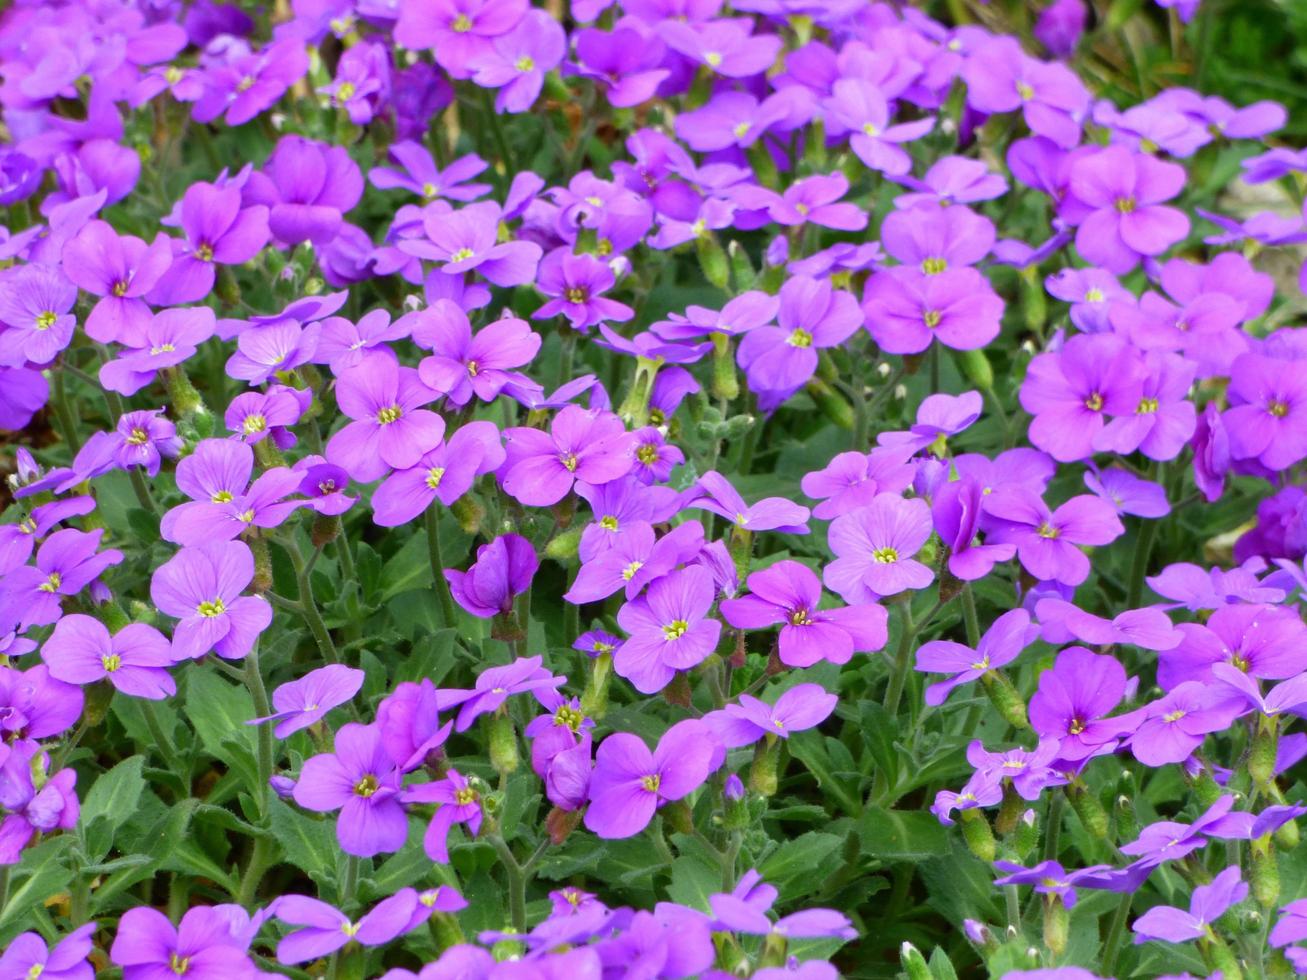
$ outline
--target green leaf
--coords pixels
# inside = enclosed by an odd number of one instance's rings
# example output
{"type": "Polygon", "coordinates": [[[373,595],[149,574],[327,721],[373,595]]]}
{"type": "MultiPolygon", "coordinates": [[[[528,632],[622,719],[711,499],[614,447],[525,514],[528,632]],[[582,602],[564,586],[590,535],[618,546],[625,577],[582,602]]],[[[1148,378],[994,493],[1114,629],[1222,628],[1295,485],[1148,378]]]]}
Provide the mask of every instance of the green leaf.
{"type": "Polygon", "coordinates": [[[0,947],[4,945],[21,931],[30,914],[52,896],[67,889],[73,875],[63,858],[72,845],[73,836],[61,834],[24,851],[19,863],[12,867],[8,900],[0,912],[0,947]]]}
{"type": "Polygon", "coordinates": [[[88,823],[99,816],[106,816],[115,829],[132,817],[146,784],[143,775],[145,756],[137,755],[123,761],[96,779],[81,805],[81,820],[88,823]]]}
{"type": "Polygon", "coordinates": [[[857,829],[865,853],[885,861],[918,861],[947,854],[951,848],[946,830],[933,815],[927,812],[893,810],[871,805],[858,822],[857,829]]]}
{"type": "Polygon", "coordinates": [[[694,857],[682,856],[673,861],[671,881],[668,887],[668,893],[671,899],[683,905],[707,912],[711,911],[708,899],[711,895],[722,891],[721,869],[708,865],[694,857]]]}
{"type": "Polygon", "coordinates": [[[819,888],[837,861],[843,838],[834,834],[815,832],[809,832],[784,842],[763,861],[758,869],[764,880],[778,888],[786,899],[798,898],[819,888]]]}
{"type": "Polygon", "coordinates": [[[252,792],[261,791],[256,760],[256,732],[246,722],[256,716],[251,695],[246,689],[227,682],[213,670],[198,670],[191,673],[186,694],[185,712],[206,752],[240,774],[242,779],[252,792]]]}
{"type": "Polygon", "coordinates": [[[336,869],[336,856],[339,849],[332,821],[312,819],[278,799],[272,799],[270,811],[270,827],[272,835],[283,848],[285,860],[318,881],[334,881],[336,869]]]}

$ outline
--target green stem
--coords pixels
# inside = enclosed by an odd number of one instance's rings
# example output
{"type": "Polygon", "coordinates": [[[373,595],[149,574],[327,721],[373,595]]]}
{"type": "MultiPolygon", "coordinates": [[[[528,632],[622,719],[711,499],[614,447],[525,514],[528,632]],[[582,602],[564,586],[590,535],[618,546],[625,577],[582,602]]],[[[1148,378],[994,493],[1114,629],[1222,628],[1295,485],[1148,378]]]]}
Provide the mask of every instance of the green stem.
{"type": "Polygon", "coordinates": [[[523,866],[517,861],[507,843],[499,833],[493,833],[487,837],[499,856],[508,880],[510,919],[514,930],[519,933],[524,933],[526,929],[525,896],[526,876],[523,866]]]}
{"type": "Polygon", "coordinates": [[[3,913],[8,903],[11,865],[4,865],[0,867],[0,913],[3,913]]]}
{"type": "Polygon", "coordinates": [[[1045,839],[1044,860],[1049,862],[1057,859],[1061,827],[1066,800],[1065,792],[1055,791],[1052,795],[1047,816],[1047,824],[1045,832],[1045,839]]]}
{"type": "Polygon", "coordinates": [[[178,779],[184,788],[189,787],[190,768],[184,765],[178,757],[171,738],[164,730],[157,710],[156,701],[144,698],[139,700],[144,718],[151,737],[153,738],[169,769],[178,779]]]}
{"type": "Polygon", "coordinates": [[[1018,898],[1018,886],[1013,885],[1003,887],[1007,919],[1009,928],[1020,935],[1021,929],[1021,917],[1018,898]]]}
{"type": "Polygon", "coordinates": [[[1125,925],[1133,900],[1133,893],[1127,892],[1122,896],[1109,926],[1108,932],[1104,941],[1101,963],[1101,969],[1104,975],[1112,975],[1119,952],[1125,925]]]}
{"type": "Polygon", "coordinates": [[[70,457],[75,457],[81,446],[72,414],[68,404],[65,380],[66,376],[65,372],[61,370],[54,373],[54,385],[53,400],[56,417],[61,436],[68,445],[70,457]]]}
{"type": "Polygon", "coordinates": [[[497,147],[504,166],[504,174],[509,175],[516,173],[514,165],[513,156],[506,139],[500,118],[494,106],[488,89],[478,88],[484,114],[489,118],[491,130],[497,147]]]}
{"type": "Polygon", "coordinates": [[[1158,531],[1160,519],[1151,519],[1144,523],[1137,543],[1130,574],[1126,604],[1126,608],[1132,610],[1138,608],[1141,600],[1145,577],[1158,531]]]}
{"type": "Polygon", "coordinates": [[[236,902],[247,909],[255,904],[258,888],[264,876],[274,863],[274,849],[270,836],[266,833],[255,837],[249,860],[241,879],[236,902]]]}
{"type": "Polygon", "coordinates": [[[576,342],[577,332],[569,326],[561,328],[560,339],[560,355],[558,369],[555,379],[554,387],[555,391],[565,383],[571,380],[576,342]]]}
{"type": "Polygon", "coordinates": [[[973,592],[969,582],[964,585],[962,592],[964,620],[968,645],[974,649],[978,647],[981,636],[979,626],[977,609],[973,592]]]}
{"type": "Polygon", "coordinates": [[[137,466],[132,466],[127,469],[132,488],[139,504],[146,512],[152,515],[157,513],[149,488],[144,478],[141,467],[137,466]]]}
{"type": "MultiPolygon", "coordinates": [[[[258,726],[257,755],[260,785],[258,792],[261,815],[266,818],[268,813],[269,780],[271,776],[274,762],[274,752],[272,727],[268,722],[258,726]]],[[[259,644],[257,639],[245,660],[245,674],[246,684],[252,695],[256,717],[269,717],[272,712],[259,661],[259,644]]]]}
{"type": "Polygon", "coordinates": [[[296,576],[299,593],[299,610],[308,625],[321,652],[331,663],[342,663],[341,659],[315,601],[308,575],[308,568],[297,544],[291,539],[282,539],[281,543],[291,560],[296,576]]]}
{"type": "Polygon", "coordinates": [[[434,500],[425,512],[425,525],[429,560],[434,581],[433,585],[440,604],[444,625],[451,628],[455,626],[457,619],[457,613],[450,589],[444,574],[444,563],[441,550],[439,530],[439,502],[434,500]]]}

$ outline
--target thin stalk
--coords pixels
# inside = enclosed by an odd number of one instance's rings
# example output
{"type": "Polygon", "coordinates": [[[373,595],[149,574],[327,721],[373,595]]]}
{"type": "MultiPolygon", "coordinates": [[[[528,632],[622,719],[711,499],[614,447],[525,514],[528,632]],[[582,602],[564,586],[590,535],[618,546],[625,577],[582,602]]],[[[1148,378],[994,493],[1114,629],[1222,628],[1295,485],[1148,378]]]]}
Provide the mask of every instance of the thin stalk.
{"type": "Polygon", "coordinates": [[[433,585],[440,604],[444,626],[453,628],[457,620],[457,613],[449,586],[444,574],[444,563],[441,550],[439,530],[439,502],[434,500],[425,512],[425,525],[429,560],[434,581],[433,585]]]}
{"type": "Polygon", "coordinates": [[[905,602],[901,607],[902,611],[903,627],[898,646],[894,658],[890,680],[883,704],[888,716],[893,717],[900,703],[907,676],[908,660],[911,654],[912,642],[915,631],[909,603],[905,602]]]}
{"type": "Polygon", "coordinates": [[[1066,797],[1064,792],[1055,791],[1050,802],[1045,833],[1044,861],[1053,861],[1057,858],[1062,820],[1066,801],[1066,797]]]}
{"type": "Polygon", "coordinates": [[[523,866],[517,861],[507,843],[499,833],[493,833],[487,838],[498,854],[508,879],[510,918],[514,930],[519,933],[524,933],[526,929],[525,896],[526,878],[523,866]]]}
{"type": "Polygon", "coordinates": [[[1021,929],[1021,917],[1017,892],[1019,886],[1011,885],[1003,888],[1007,920],[1009,928],[1020,935],[1021,929]]]}
{"type": "Polygon", "coordinates": [[[1101,969],[1104,975],[1112,976],[1120,949],[1125,923],[1132,905],[1133,893],[1127,892],[1122,896],[1109,926],[1108,932],[1104,940],[1101,964],[1101,969]]]}
{"type": "Polygon", "coordinates": [[[501,120],[492,102],[488,89],[478,88],[479,94],[485,115],[489,117],[492,134],[504,166],[504,174],[509,175],[516,173],[513,156],[504,133],[501,120]]]}
{"type": "Polygon", "coordinates": [[[1126,609],[1135,609],[1139,607],[1145,578],[1154,544],[1158,533],[1159,519],[1145,520],[1143,525],[1132,563],[1128,588],[1126,609]]]}
{"type": "Polygon", "coordinates": [[[332,663],[341,663],[341,657],[322,618],[314,597],[307,572],[308,568],[298,546],[293,540],[283,539],[281,543],[291,560],[296,576],[299,593],[299,611],[308,625],[322,654],[332,663]]]}
{"type": "Polygon", "coordinates": [[[165,733],[158,713],[155,700],[139,699],[147,727],[159,750],[164,757],[170,771],[174,773],[184,788],[188,786],[190,773],[188,766],[184,767],[176,752],[171,737],[165,733]]]}
{"type": "Polygon", "coordinates": [[[74,418],[68,404],[65,380],[66,374],[61,370],[54,373],[54,395],[53,399],[57,423],[63,440],[68,444],[70,455],[75,456],[81,447],[74,422],[74,418]]]}
{"type": "Polygon", "coordinates": [[[146,512],[152,515],[158,513],[144,477],[140,466],[132,466],[127,469],[132,488],[139,504],[146,512]]]}
{"type": "Polygon", "coordinates": [[[973,591],[969,582],[964,585],[962,592],[964,619],[967,640],[969,645],[974,649],[978,647],[981,637],[979,626],[977,609],[973,591]]]}

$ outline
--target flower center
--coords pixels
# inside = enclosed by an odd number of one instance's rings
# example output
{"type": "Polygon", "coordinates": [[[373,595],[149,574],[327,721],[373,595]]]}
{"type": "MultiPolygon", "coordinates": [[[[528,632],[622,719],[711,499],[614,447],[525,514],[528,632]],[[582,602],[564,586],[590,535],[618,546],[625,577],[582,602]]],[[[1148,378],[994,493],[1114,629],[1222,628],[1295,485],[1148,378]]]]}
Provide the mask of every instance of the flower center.
{"type": "Polygon", "coordinates": [[[986,655],[979,660],[970,664],[970,669],[971,669],[983,672],[989,669],[990,664],[988,656],[986,655]]]}
{"type": "Polygon", "coordinates": [[[723,57],[721,53],[713,51],[704,53],[704,61],[710,66],[715,68],[722,63],[723,57]]]}
{"type": "Polygon", "coordinates": [[[146,430],[135,426],[125,440],[127,444],[139,446],[146,444],[149,440],[149,436],[146,430]]]}
{"type": "Polygon", "coordinates": [[[49,593],[54,593],[61,587],[61,573],[54,571],[48,574],[47,581],[38,586],[38,590],[49,593]]]}
{"type": "Polygon", "coordinates": [[[183,957],[174,951],[170,956],[168,964],[170,970],[176,975],[181,976],[188,972],[190,959],[189,957],[183,957]]]}
{"type": "Polygon", "coordinates": [[[451,257],[451,262],[461,262],[473,258],[475,254],[473,250],[467,247],[463,247],[454,252],[451,257]]]}
{"type": "Polygon", "coordinates": [[[863,133],[873,138],[879,135],[880,131],[878,127],[872,122],[863,123],[862,129],[863,133]]]}
{"type": "Polygon", "coordinates": [[[347,101],[353,97],[355,93],[355,86],[349,82],[342,82],[337,89],[336,97],[338,101],[347,101]]]}
{"type": "Polygon", "coordinates": [[[163,353],[174,352],[176,348],[172,343],[165,343],[151,347],[149,352],[153,356],[157,356],[163,353]]]}
{"type": "Polygon", "coordinates": [[[1080,718],[1072,718],[1072,719],[1068,727],[1068,733],[1072,735],[1079,735],[1085,731],[1085,724],[1080,718]]]}
{"type": "Polygon", "coordinates": [[[128,282],[124,280],[119,280],[114,283],[111,289],[112,295],[120,298],[124,296],[129,286],[128,282]]]}
{"type": "Polygon", "coordinates": [[[327,479],[320,482],[317,488],[321,494],[326,495],[336,492],[337,488],[334,479],[327,479]]]}
{"type": "Polygon", "coordinates": [[[380,425],[389,425],[399,420],[402,416],[402,410],[397,404],[380,409],[377,414],[377,420],[380,425]]]}
{"type": "Polygon", "coordinates": [[[42,331],[48,330],[54,325],[58,318],[56,313],[52,311],[44,311],[36,318],[36,329],[42,331]]]}
{"type": "Polygon", "coordinates": [[[574,709],[567,705],[562,705],[557,710],[554,717],[555,726],[565,726],[574,732],[579,730],[584,720],[583,713],[574,709]]]}
{"type": "Polygon", "coordinates": [[[643,565],[641,561],[632,561],[622,571],[623,580],[630,581],[643,565]]]}
{"type": "Polygon", "coordinates": [[[691,226],[691,233],[697,238],[701,238],[706,236],[707,230],[706,221],[703,219],[697,219],[691,226]]]}
{"type": "Polygon", "coordinates": [[[438,194],[439,190],[438,186],[430,181],[423,184],[421,189],[423,197],[428,198],[433,198],[438,194]]]}
{"type": "Polygon", "coordinates": [[[1085,294],[1084,301],[1090,303],[1100,303],[1104,301],[1105,297],[1101,289],[1092,286],[1085,294]]]}
{"type": "Polygon", "coordinates": [[[535,65],[534,61],[529,55],[524,55],[517,60],[514,67],[520,72],[526,73],[535,70],[535,65]]]}
{"type": "Polygon", "coordinates": [[[923,320],[927,328],[932,329],[936,328],[940,323],[942,318],[940,312],[936,310],[927,310],[923,315],[923,320]]]}
{"type": "Polygon", "coordinates": [[[688,621],[677,619],[662,627],[663,634],[668,641],[675,641],[685,635],[689,627],[688,621]]]}
{"type": "Polygon", "coordinates": [[[374,774],[368,773],[355,785],[354,791],[357,796],[365,798],[370,798],[376,793],[379,787],[379,782],[374,774]]]}
{"type": "Polygon", "coordinates": [[[620,526],[618,518],[614,515],[606,515],[599,520],[598,524],[605,530],[612,532],[618,531],[620,526]]]}
{"type": "Polygon", "coordinates": [[[456,791],[455,798],[455,803],[460,806],[465,806],[474,803],[478,800],[478,796],[475,790],[470,787],[465,787],[456,791]]]}
{"type": "Polygon", "coordinates": [[[1104,400],[1102,396],[1099,392],[1095,391],[1090,394],[1085,400],[1084,404],[1089,410],[1097,412],[1103,408],[1104,400]]]}
{"type": "Polygon", "coordinates": [[[1137,408],[1137,414],[1151,414],[1156,413],[1159,409],[1159,399],[1146,397],[1141,400],[1137,408]]]}
{"type": "Polygon", "coordinates": [[[1134,212],[1136,208],[1136,202],[1135,198],[1131,196],[1116,198],[1115,205],[1116,210],[1121,214],[1129,214],[1134,212]]]}
{"type": "Polygon", "coordinates": [[[940,257],[932,257],[924,260],[921,265],[923,273],[930,275],[936,275],[941,274],[947,270],[947,260],[940,257]]]}
{"type": "Polygon", "coordinates": [[[217,598],[211,601],[204,601],[199,604],[197,608],[197,612],[201,617],[210,618],[216,617],[225,613],[225,603],[221,598],[217,598]]]}
{"type": "Polygon", "coordinates": [[[660,787],[661,779],[660,775],[656,774],[651,774],[641,778],[640,782],[642,787],[649,792],[656,793],[660,787]]]}
{"type": "Polygon", "coordinates": [[[438,489],[441,483],[445,471],[445,467],[430,467],[425,483],[431,489],[438,489]]]}
{"type": "Polygon", "coordinates": [[[1167,713],[1162,716],[1162,720],[1167,723],[1173,723],[1179,720],[1185,716],[1186,712],[1182,709],[1178,709],[1167,713]]]}
{"type": "Polygon", "coordinates": [[[882,564],[891,564],[899,561],[899,555],[896,549],[892,547],[886,546],[874,550],[871,557],[874,562],[882,564]]]}
{"type": "Polygon", "coordinates": [[[178,66],[169,66],[165,72],[165,79],[171,86],[176,84],[183,78],[183,72],[178,66]]]}
{"type": "Polygon", "coordinates": [[[1272,400],[1267,407],[1269,414],[1276,418],[1283,418],[1287,416],[1289,412],[1289,407],[1288,403],[1282,400],[1272,400]]]}
{"type": "Polygon", "coordinates": [[[20,533],[31,535],[35,534],[38,527],[34,519],[29,516],[23,519],[17,526],[20,533]]]}
{"type": "Polygon", "coordinates": [[[790,613],[788,620],[791,625],[799,626],[810,625],[812,620],[807,609],[799,608],[790,613]]]}
{"type": "Polygon", "coordinates": [[[567,301],[571,303],[578,304],[584,303],[588,296],[588,292],[584,287],[574,286],[566,289],[564,294],[567,301]]]}
{"type": "Polygon", "coordinates": [[[481,369],[476,361],[469,361],[466,366],[466,369],[469,377],[476,377],[481,369]]]}
{"type": "Polygon", "coordinates": [[[356,934],[360,925],[350,922],[341,923],[341,932],[346,936],[352,939],[356,934]]]}
{"type": "Polygon", "coordinates": [[[647,466],[656,462],[658,458],[658,448],[652,444],[644,444],[636,451],[636,457],[639,462],[647,466]]]}
{"type": "Polygon", "coordinates": [[[1052,540],[1057,539],[1060,535],[1060,530],[1047,522],[1043,522],[1037,529],[1037,535],[1041,538],[1052,540]]]}
{"type": "Polygon", "coordinates": [[[461,12],[454,20],[451,25],[451,29],[455,32],[460,33],[467,33],[472,29],[473,25],[471,18],[461,12]]]}
{"type": "Polygon", "coordinates": [[[248,509],[236,515],[236,517],[240,522],[248,524],[253,522],[255,515],[255,511],[252,509],[248,509]]]}
{"type": "Polygon", "coordinates": [[[1029,101],[1034,95],[1034,88],[1024,81],[1017,81],[1015,85],[1018,94],[1022,100],[1029,101]]]}
{"type": "Polygon", "coordinates": [[[578,466],[579,460],[575,454],[569,453],[559,457],[565,468],[570,472],[575,472],[578,466]]]}
{"type": "Polygon", "coordinates": [[[118,654],[102,655],[102,666],[107,673],[112,673],[118,670],[121,666],[121,658],[118,654]]]}
{"type": "Polygon", "coordinates": [[[242,424],[242,429],[245,434],[251,434],[264,431],[267,427],[266,417],[260,414],[246,416],[242,424]]]}
{"type": "Polygon", "coordinates": [[[197,258],[202,261],[207,262],[212,261],[214,254],[212,246],[207,243],[201,243],[195,253],[197,258]]]}
{"type": "Polygon", "coordinates": [[[797,348],[807,348],[811,347],[813,338],[810,332],[802,328],[796,328],[787,339],[787,343],[791,346],[797,348]]]}
{"type": "Polygon", "coordinates": [[[247,91],[255,85],[256,80],[252,75],[245,75],[240,81],[237,86],[237,92],[243,92],[247,91]]]}

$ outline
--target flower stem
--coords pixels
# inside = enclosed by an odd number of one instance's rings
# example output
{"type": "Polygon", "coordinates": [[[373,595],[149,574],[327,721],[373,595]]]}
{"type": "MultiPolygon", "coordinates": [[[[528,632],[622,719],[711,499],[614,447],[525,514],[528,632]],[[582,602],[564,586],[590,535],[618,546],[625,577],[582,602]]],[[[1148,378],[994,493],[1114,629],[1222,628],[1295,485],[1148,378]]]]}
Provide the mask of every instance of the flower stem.
{"type": "Polygon", "coordinates": [[[1106,975],[1112,975],[1119,952],[1125,924],[1133,901],[1133,892],[1126,892],[1121,898],[1110,924],[1103,946],[1103,952],[1101,962],[1101,970],[1106,975]]]}
{"type": "Polygon", "coordinates": [[[1152,519],[1144,522],[1134,555],[1128,588],[1126,608],[1132,610],[1139,607],[1145,578],[1158,531],[1159,519],[1152,519]]]}
{"type": "Polygon", "coordinates": [[[1045,835],[1044,861],[1052,861],[1057,859],[1061,826],[1066,800],[1065,792],[1055,791],[1052,796],[1049,807],[1045,835]]]}
{"type": "Polygon", "coordinates": [[[519,933],[526,932],[525,893],[527,875],[524,868],[516,859],[507,843],[498,832],[486,836],[498,854],[508,879],[510,918],[514,930],[519,933]]]}
{"type": "Polygon", "coordinates": [[[296,576],[299,593],[300,612],[308,625],[321,652],[332,663],[341,663],[341,657],[322,618],[314,597],[309,579],[308,568],[296,542],[283,538],[281,542],[291,560],[296,576]]]}
{"type": "Polygon", "coordinates": [[[186,793],[189,787],[190,768],[183,765],[177,754],[171,738],[164,730],[157,711],[156,702],[150,699],[143,698],[138,700],[142,707],[142,713],[151,737],[164,758],[169,769],[177,778],[182,788],[182,796],[186,793]]]}
{"type": "Polygon", "coordinates": [[[915,634],[914,625],[909,604],[905,602],[902,606],[902,630],[892,666],[892,671],[884,702],[885,711],[890,717],[894,716],[899,706],[906,681],[909,660],[912,649],[912,641],[915,634]]]}
{"type": "Polygon", "coordinates": [[[977,609],[974,594],[969,582],[964,585],[962,592],[965,629],[968,645],[974,649],[978,647],[981,637],[979,626],[977,609]]]}
{"type": "Polygon", "coordinates": [[[440,604],[444,625],[451,628],[456,625],[457,614],[449,585],[444,575],[444,563],[441,550],[439,530],[439,502],[434,500],[425,512],[425,524],[429,560],[434,581],[433,585],[440,604]]]}

